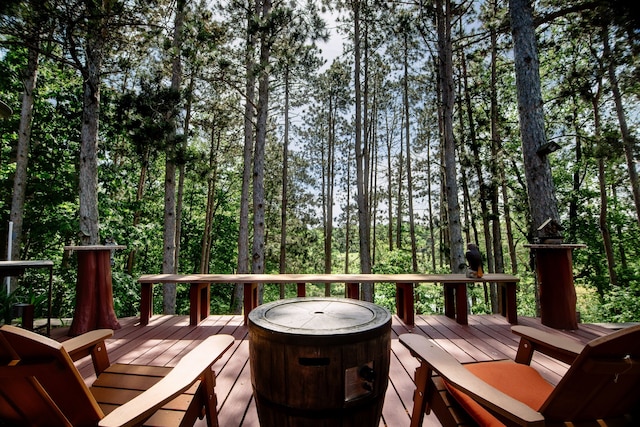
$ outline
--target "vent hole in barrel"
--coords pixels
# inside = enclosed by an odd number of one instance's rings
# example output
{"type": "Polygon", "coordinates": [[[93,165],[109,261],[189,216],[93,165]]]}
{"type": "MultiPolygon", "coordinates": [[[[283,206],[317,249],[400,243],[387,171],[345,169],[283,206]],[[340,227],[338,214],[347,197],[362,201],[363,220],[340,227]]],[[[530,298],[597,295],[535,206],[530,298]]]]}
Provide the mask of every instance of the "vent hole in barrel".
{"type": "Polygon", "coordinates": [[[306,358],[302,357],[300,358],[299,359],[299,364],[303,366],[327,366],[331,363],[329,358],[306,358]]]}

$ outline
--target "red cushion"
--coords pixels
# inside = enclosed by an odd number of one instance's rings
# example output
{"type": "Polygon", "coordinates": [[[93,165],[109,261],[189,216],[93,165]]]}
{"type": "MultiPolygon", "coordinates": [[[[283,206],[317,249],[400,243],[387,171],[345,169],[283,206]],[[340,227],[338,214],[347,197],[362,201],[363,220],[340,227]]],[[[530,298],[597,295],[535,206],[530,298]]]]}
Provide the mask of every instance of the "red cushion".
{"type": "MultiPolygon", "coordinates": [[[[468,370],[481,379],[495,388],[536,410],[540,408],[552,391],[554,387],[550,384],[534,369],[530,366],[509,361],[499,361],[495,362],[483,362],[464,365],[468,370]]],[[[445,381],[446,388],[480,426],[487,427],[505,426],[498,419],[468,396],[445,381]]]]}

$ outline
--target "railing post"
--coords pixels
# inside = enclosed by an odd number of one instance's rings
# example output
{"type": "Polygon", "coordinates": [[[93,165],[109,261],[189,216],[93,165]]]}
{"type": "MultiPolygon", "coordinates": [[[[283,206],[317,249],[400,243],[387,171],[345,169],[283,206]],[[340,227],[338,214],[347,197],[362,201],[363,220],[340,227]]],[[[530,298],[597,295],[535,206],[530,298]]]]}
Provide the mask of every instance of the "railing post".
{"type": "Polygon", "coordinates": [[[444,283],[445,315],[450,318],[455,318],[458,324],[468,325],[467,300],[467,292],[466,288],[467,284],[466,282],[461,282],[459,283],[444,283]]]}
{"type": "Polygon", "coordinates": [[[297,283],[297,296],[300,297],[306,297],[306,284],[303,282],[299,283],[297,283]]]}
{"type": "Polygon", "coordinates": [[[573,278],[572,250],[587,247],[581,244],[532,244],[523,246],[530,248],[534,252],[537,277],[540,295],[540,311],[541,323],[552,328],[573,330],[577,329],[576,295],[573,278]]]}
{"type": "Polygon", "coordinates": [[[445,316],[451,318],[455,318],[455,312],[456,310],[454,296],[455,298],[454,285],[449,283],[443,283],[444,291],[444,310],[445,316]]]}
{"type": "Polygon", "coordinates": [[[142,283],[141,286],[140,313],[140,325],[144,326],[148,325],[150,318],[153,313],[153,283],[142,283]]]}
{"type": "Polygon", "coordinates": [[[252,310],[258,306],[258,294],[257,296],[258,287],[257,283],[244,283],[244,324],[247,325],[248,321],[248,315],[252,310]]]}
{"type": "Polygon", "coordinates": [[[209,316],[210,312],[210,283],[190,283],[190,326],[196,326],[203,320],[209,316]]]}
{"type": "Polygon", "coordinates": [[[346,283],[346,288],[347,298],[355,299],[359,300],[360,299],[359,292],[359,283],[346,283]]]}
{"type": "Polygon", "coordinates": [[[501,312],[501,315],[506,317],[508,322],[513,325],[517,324],[517,309],[516,286],[517,286],[515,282],[499,283],[498,286],[500,290],[499,294],[500,300],[499,304],[501,312]]]}
{"type": "Polygon", "coordinates": [[[468,323],[468,314],[467,291],[467,283],[455,283],[455,287],[456,315],[456,320],[458,324],[467,325],[468,323]]]}
{"type": "Polygon", "coordinates": [[[414,312],[415,314],[414,283],[396,283],[396,304],[397,314],[403,321],[407,325],[414,325],[415,321],[414,312]]]}

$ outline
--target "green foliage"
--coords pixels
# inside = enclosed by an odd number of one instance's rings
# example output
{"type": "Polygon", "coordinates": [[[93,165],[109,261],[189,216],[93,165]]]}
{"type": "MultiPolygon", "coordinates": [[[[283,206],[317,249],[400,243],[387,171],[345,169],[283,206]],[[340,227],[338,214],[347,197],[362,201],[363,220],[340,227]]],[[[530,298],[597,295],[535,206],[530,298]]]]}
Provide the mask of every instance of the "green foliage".
{"type": "Polygon", "coordinates": [[[392,314],[396,312],[396,285],[388,283],[380,283],[375,285],[374,292],[374,303],[384,307],[389,310],[392,314]]]}
{"type": "Polygon", "coordinates": [[[118,271],[112,272],[112,283],[114,300],[113,302],[115,311],[119,317],[128,317],[135,316],[139,312],[140,300],[140,286],[134,278],[129,275],[118,271]]]}
{"type": "Polygon", "coordinates": [[[444,295],[442,286],[433,284],[421,284],[416,287],[414,293],[415,299],[416,314],[444,314],[444,295]]]}
{"type": "Polygon", "coordinates": [[[18,302],[17,295],[13,292],[8,292],[4,283],[3,282],[0,291],[0,321],[6,324],[10,324],[12,319],[12,315],[13,305],[18,302]]]}
{"type": "Polygon", "coordinates": [[[516,293],[518,314],[524,316],[536,317],[540,315],[537,310],[536,291],[536,286],[535,275],[528,271],[519,275],[520,279],[521,279],[517,286],[517,295],[516,293]]]}
{"type": "Polygon", "coordinates": [[[232,314],[231,309],[231,301],[233,293],[234,287],[232,284],[218,284],[210,286],[211,294],[211,304],[210,308],[212,313],[219,314],[232,314]]]}
{"type": "Polygon", "coordinates": [[[611,288],[608,293],[604,295],[602,303],[597,313],[597,317],[595,316],[585,319],[587,321],[629,322],[640,322],[640,282],[634,281],[627,286],[616,286],[611,288]]]}
{"type": "MultiPolygon", "coordinates": [[[[265,303],[275,301],[279,299],[280,291],[280,285],[276,284],[265,284],[263,287],[263,300],[265,303]]],[[[295,285],[285,285],[285,298],[293,298],[297,296],[297,289],[295,285]]],[[[306,294],[309,296],[316,296],[313,291],[306,294]]],[[[308,286],[309,289],[313,287],[308,286]]]]}
{"type": "Polygon", "coordinates": [[[16,281],[15,289],[11,292],[7,293],[6,283],[3,281],[1,285],[0,296],[0,320],[6,323],[10,323],[14,314],[14,306],[17,304],[29,304],[34,306],[34,317],[46,317],[48,309],[47,305],[49,288],[49,277],[48,270],[35,270],[27,270],[23,276],[16,281]]]}
{"type": "Polygon", "coordinates": [[[72,317],[74,313],[77,276],[77,268],[63,268],[58,269],[54,268],[54,274],[52,290],[52,318],[57,318],[62,319],[72,317]]]}
{"type": "Polygon", "coordinates": [[[389,251],[376,262],[371,271],[376,274],[398,274],[410,272],[412,268],[411,265],[412,261],[411,252],[402,250],[392,250],[394,251],[389,251]]]}

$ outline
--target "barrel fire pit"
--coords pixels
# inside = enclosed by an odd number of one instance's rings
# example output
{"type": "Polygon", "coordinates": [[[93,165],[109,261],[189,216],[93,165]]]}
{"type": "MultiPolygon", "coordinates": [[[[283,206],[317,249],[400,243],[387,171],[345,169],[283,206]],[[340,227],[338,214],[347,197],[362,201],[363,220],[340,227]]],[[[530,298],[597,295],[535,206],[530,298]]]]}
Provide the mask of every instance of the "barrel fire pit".
{"type": "Polygon", "coordinates": [[[358,427],[379,426],[389,373],[391,316],[387,310],[371,303],[350,299],[320,298],[294,298],[261,305],[249,313],[250,358],[252,385],[261,427],[358,427]]]}

